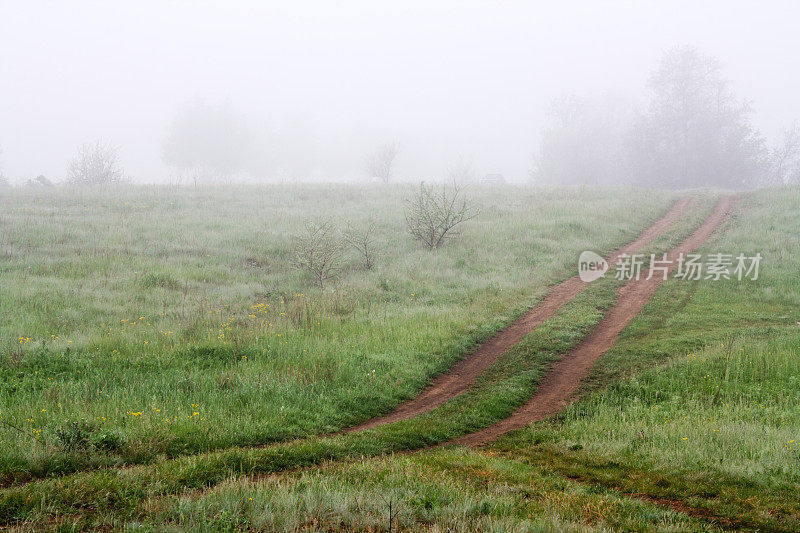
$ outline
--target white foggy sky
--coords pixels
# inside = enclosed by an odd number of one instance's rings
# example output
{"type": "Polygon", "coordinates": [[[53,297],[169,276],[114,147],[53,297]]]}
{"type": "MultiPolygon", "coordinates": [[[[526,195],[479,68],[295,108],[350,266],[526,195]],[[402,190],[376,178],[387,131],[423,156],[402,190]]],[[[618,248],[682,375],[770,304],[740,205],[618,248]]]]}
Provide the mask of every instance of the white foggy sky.
{"type": "MultiPolygon", "coordinates": [[[[307,142],[316,147],[308,173],[319,179],[344,180],[360,178],[367,151],[391,138],[399,140],[398,179],[436,178],[460,155],[472,160],[478,173],[500,172],[516,182],[526,179],[546,108],[551,98],[566,93],[585,95],[612,93],[641,97],[647,77],[665,50],[688,44],[721,60],[737,94],[753,101],[755,124],[773,140],[793,119],[800,118],[800,1],[783,1],[477,2],[148,2],[49,2],[0,0],[0,166],[13,181],[43,174],[55,180],[63,179],[69,160],[80,143],[102,138],[120,146],[122,162],[137,182],[166,181],[171,171],[161,163],[161,143],[174,113],[194,99],[229,101],[256,124],[285,137],[290,153],[303,160],[307,142]]],[[[279,149],[264,143],[265,152],[279,149]]]]}

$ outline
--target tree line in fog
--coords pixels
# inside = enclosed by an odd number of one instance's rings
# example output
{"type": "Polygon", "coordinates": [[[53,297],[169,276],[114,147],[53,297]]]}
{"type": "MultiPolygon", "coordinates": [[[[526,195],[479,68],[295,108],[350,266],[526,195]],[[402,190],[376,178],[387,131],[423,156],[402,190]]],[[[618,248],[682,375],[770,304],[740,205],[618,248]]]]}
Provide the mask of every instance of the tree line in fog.
{"type": "MultiPolygon", "coordinates": [[[[800,123],[789,124],[783,138],[770,144],[751,122],[751,105],[734,94],[719,62],[689,47],[667,52],[648,80],[648,103],[642,108],[627,98],[615,96],[593,97],[566,96],[552,101],[538,148],[534,149],[530,181],[536,184],[565,185],[629,185],[666,188],[685,188],[708,186],[734,189],[800,183],[800,123]]],[[[263,132],[259,132],[229,103],[195,102],[176,113],[162,142],[162,161],[174,170],[175,181],[186,183],[224,183],[270,172],[280,164],[280,138],[271,144],[263,142],[263,132]]],[[[55,182],[76,185],[97,185],[129,182],[130,178],[122,166],[118,148],[109,142],[97,141],[81,145],[67,166],[65,176],[54,179],[41,175],[25,180],[26,185],[49,186],[55,182]]],[[[396,162],[403,154],[397,139],[376,140],[374,148],[363,155],[362,177],[386,184],[394,180],[396,162]]],[[[450,165],[440,180],[464,184],[479,181],[469,159],[462,158],[450,165]]],[[[10,184],[0,168],[0,185],[10,184]]],[[[486,182],[503,183],[502,175],[486,182]]]]}

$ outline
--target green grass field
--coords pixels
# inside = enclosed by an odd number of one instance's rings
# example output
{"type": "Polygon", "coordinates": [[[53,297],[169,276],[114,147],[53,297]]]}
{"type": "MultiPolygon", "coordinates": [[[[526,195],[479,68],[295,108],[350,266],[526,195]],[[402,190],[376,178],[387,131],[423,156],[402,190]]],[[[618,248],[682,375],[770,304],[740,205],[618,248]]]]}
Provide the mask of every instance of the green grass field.
{"type": "MultiPolygon", "coordinates": [[[[392,505],[394,527],[413,530],[713,530],[720,527],[791,531],[800,528],[800,347],[800,190],[788,189],[746,193],[730,219],[704,247],[703,252],[760,253],[765,257],[758,281],[667,281],[594,370],[577,401],[562,414],[477,449],[449,448],[398,456],[385,454],[444,442],[504,418],[533,393],[549,363],[576,346],[615,301],[616,279],[596,282],[491,366],[469,392],[418,418],[347,436],[319,436],[387,411],[538,300],[549,285],[574,274],[576,256],[584,249],[608,251],[631,240],[682,195],[642,190],[497,188],[471,190],[481,210],[458,239],[431,253],[418,245],[404,232],[403,201],[412,189],[303,186],[184,189],[136,188],[103,191],[11,189],[0,192],[0,332],[6,341],[0,373],[0,522],[25,528],[106,526],[154,529],[385,530],[392,505]],[[291,268],[291,242],[306,220],[329,216],[340,227],[376,222],[381,249],[375,269],[365,270],[352,251],[338,280],[319,290],[307,275],[291,268]]],[[[716,194],[694,192],[689,214],[647,247],[646,253],[664,251],[690,233],[711,210],[716,194]]]]}
{"type": "Polygon", "coordinates": [[[543,293],[552,281],[567,274],[578,251],[591,246],[608,249],[634,238],[637,230],[664,211],[672,196],[638,192],[619,201],[612,190],[599,195],[586,189],[564,197],[556,191],[515,190],[477,191],[482,215],[470,223],[462,239],[432,254],[419,246],[404,232],[403,201],[410,188],[274,187],[173,191],[163,188],[140,188],[88,193],[79,190],[15,191],[2,199],[2,307],[6,318],[1,325],[7,362],[0,371],[0,417],[24,431],[4,428],[0,449],[0,478],[4,483],[92,466],[145,462],[163,454],[171,456],[238,445],[253,445],[334,430],[382,412],[419,389],[431,374],[444,370],[472,344],[502,326],[543,293]],[[329,216],[341,226],[376,220],[381,251],[375,269],[366,272],[352,254],[339,281],[321,290],[291,266],[291,240],[307,220],[329,216]],[[84,437],[99,444],[86,453],[70,442],[84,437]]]}

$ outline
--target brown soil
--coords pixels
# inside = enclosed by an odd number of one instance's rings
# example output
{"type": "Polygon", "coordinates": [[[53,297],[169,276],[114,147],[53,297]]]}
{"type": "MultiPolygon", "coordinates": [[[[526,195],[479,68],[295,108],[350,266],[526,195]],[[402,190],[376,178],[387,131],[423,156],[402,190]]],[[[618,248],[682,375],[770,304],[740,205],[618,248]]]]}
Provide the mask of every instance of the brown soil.
{"type": "MultiPolygon", "coordinates": [[[[647,280],[644,275],[638,280],[633,279],[619,289],[617,302],[607,313],[591,333],[570,353],[554,364],[543,380],[534,396],[509,417],[475,433],[457,439],[447,444],[477,445],[491,440],[507,432],[546,418],[558,412],[568,404],[569,400],[598,358],[612,346],[621,332],[653,295],[663,280],[663,276],[659,273],[647,280]]],[[[673,261],[670,271],[676,266],[674,262],[680,253],[689,253],[704,243],[712,233],[727,217],[736,197],[725,197],[719,201],[713,212],[694,233],[668,253],[668,260],[673,261]]]]}
{"type": "MultiPolygon", "coordinates": [[[[372,428],[384,424],[398,421],[413,417],[433,409],[467,390],[481,373],[500,356],[538,326],[553,316],[563,306],[571,300],[587,286],[578,276],[574,276],[552,287],[541,302],[530,310],[522,317],[486,341],[468,356],[455,364],[450,371],[439,376],[415,398],[401,404],[392,412],[346,429],[342,432],[348,433],[372,428]]],[[[629,254],[639,250],[664,232],[666,228],[686,211],[692,202],[691,198],[682,198],[674,204],[666,214],[643,232],[637,239],[610,254],[607,258],[610,270],[616,263],[618,256],[625,253],[629,254]]]]}

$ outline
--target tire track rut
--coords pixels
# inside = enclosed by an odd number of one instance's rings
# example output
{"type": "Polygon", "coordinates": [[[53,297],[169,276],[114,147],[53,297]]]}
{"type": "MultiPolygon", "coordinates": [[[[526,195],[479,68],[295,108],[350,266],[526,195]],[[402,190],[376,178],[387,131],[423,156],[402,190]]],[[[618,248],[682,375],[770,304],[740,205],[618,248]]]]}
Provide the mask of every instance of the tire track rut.
{"type": "MultiPolygon", "coordinates": [[[[416,397],[401,404],[391,412],[345,429],[340,433],[349,433],[373,428],[377,426],[414,417],[437,407],[468,390],[476,379],[501,355],[541,324],[556,314],[558,310],[580,293],[588,285],[576,275],[552,287],[539,304],[535,306],[519,319],[486,341],[467,357],[459,361],[448,371],[438,376],[416,397]]],[[[620,255],[636,252],[659,236],[690,207],[693,199],[686,197],[675,202],[665,215],[650,226],[633,241],[613,252],[606,258],[610,270],[615,265],[620,255]]]]}
{"type": "MultiPolygon", "coordinates": [[[[651,298],[663,281],[663,275],[656,275],[649,279],[631,280],[619,289],[617,301],[588,336],[571,352],[555,363],[545,376],[534,395],[521,407],[509,417],[477,432],[454,440],[446,444],[477,445],[492,440],[507,432],[544,419],[562,410],[568,403],[594,364],[615,342],[621,332],[651,298]]],[[[667,260],[672,261],[667,272],[673,272],[678,255],[690,253],[706,242],[716,228],[726,220],[738,197],[729,196],[721,199],[711,214],[688,238],[668,252],[667,260]]]]}

